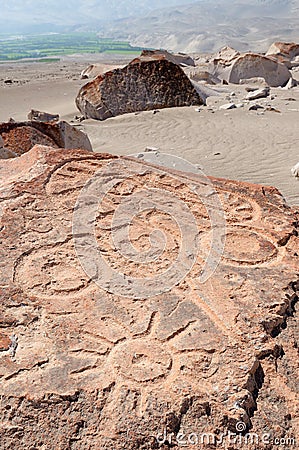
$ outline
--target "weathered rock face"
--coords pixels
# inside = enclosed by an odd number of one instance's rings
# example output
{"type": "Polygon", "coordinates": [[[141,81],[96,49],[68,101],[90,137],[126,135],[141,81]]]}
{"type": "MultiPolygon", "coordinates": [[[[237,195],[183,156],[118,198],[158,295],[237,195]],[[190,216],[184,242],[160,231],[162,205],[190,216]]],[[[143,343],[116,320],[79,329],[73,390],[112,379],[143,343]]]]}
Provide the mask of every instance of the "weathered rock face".
{"type": "Polygon", "coordinates": [[[299,55],[299,44],[293,43],[276,42],[271,45],[266,54],[267,56],[274,55],[280,55],[290,60],[290,61],[299,55]]]}
{"type": "Polygon", "coordinates": [[[195,62],[193,58],[190,56],[186,54],[182,53],[169,53],[168,51],[164,50],[143,50],[139,58],[141,60],[148,60],[148,58],[158,59],[159,60],[162,58],[168,60],[168,61],[178,65],[187,66],[195,66],[195,62]]]}
{"type": "Polygon", "coordinates": [[[81,113],[86,117],[102,120],[122,114],[153,109],[204,104],[203,100],[193,86],[191,82],[178,65],[169,61],[162,56],[156,55],[154,58],[150,56],[148,57],[143,56],[134,60],[128,65],[122,69],[116,69],[99,76],[81,88],[76,99],[76,104],[81,113]]]}
{"type": "Polygon", "coordinates": [[[240,56],[240,52],[239,52],[233,48],[228,46],[223,46],[215,56],[215,59],[220,59],[226,61],[226,62],[234,59],[240,56]]]}
{"type": "Polygon", "coordinates": [[[92,149],[90,141],[86,134],[65,122],[64,121],[57,123],[45,123],[37,121],[29,121],[27,122],[9,122],[0,124],[0,136],[6,149],[12,152],[17,156],[27,152],[35,145],[37,144],[49,146],[55,148],[64,148],[68,149],[73,148],[81,148],[91,151],[92,149]]]}
{"type": "Polygon", "coordinates": [[[29,152],[13,160],[0,162],[0,327],[0,440],[3,448],[16,450],[32,448],[129,450],[179,448],[185,441],[187,449],[195,449],[205,433],[210,433],[210,443],[223,441],[222,449],[239,449],[241,436],[229,435],[246,429],[258,434],[246,448],[267,450],[277,448],[272,439],[292,439],[298,435],[298,332],[295,306],[298,289],[298,224],[296,216],[275,189],[217,179],[211,185],[199,176],[181,173],[144,163],[140,159],[120,158],[77,150],[66,151],[36,146],[29,152]],[[226,240],[224,245],[221,227],[226,216],[226,240]],[[158,228],[166,233],[167,242],[154,232],[158,228]],[[180,248],[185,254],[180,261],[180,248]],[[210,276],[201,278],[207,270],[210,276]]]}
{"type": "Polygon", "coordinates": [[[276,87],[285,85],[291,77],[291,73],[286,66],[275,59],[258,54],[251,53],[247,53],[235,58],[231,58],[228,60],[214,60],[214,66],[211,70],[214,75],[228,82],[238,84],[243,80],[259,77],[263,78],[268,85],[272,87],[276,87]]]}
{"type": "Polygon", "coordinates": [[[271,45],[266,55],[271,58],[273,58],[282,63],[289,69],[291,69],[298,66],[298,61],[297,59],[299,55],[299,44],[291,43],[276,42],[271,45]]]}

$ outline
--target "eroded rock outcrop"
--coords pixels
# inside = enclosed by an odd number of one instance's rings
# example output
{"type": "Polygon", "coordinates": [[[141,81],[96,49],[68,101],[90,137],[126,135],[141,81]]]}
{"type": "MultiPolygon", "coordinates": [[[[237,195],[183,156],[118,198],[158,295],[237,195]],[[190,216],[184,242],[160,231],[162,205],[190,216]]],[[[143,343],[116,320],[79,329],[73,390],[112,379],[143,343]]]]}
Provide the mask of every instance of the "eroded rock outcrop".
{"type": "Polygon", "coordinates": [[[240,56],[240,52],[229,46],[224,46],[216,53],[215,58],[215,59],[219,59],[227,62],[236,58],[239,56],[240,56]]]}
{"type": "Polygon", "coordinates": [[[158,59],[159,61],[162,57],[163,58],[175,64],[180,65],[184,67],[186,66],[190,66],[194,67],[195,66],[195,62],[193,58],[189,55],[182,53],[171,53],[165,50],[143,50],[140,56],[140,60],[148,60],[148,58],[158,59]]]}
{"type": "Polygon", "coordinates": [[[0,162],[0,378],[0,437],[2,448],[18,450],[31,448],[127,450],[181,448],[178,439],[190,450],[199,447],[190,443],[200,442],[204,433],[209,433],[212,449],[222,439],[221,449],[240,449],[240,435],[236,444],[228,434],[249,431],[259,436],[241,447],[256,450],[278,448],[273,439],[292,439],[298,437],[298,330],[296,326],[299,261],[298,256],[298,219],[276,190],[272,188],[182,173],[145,163],[141,159],[123,158],[77,150],[66,151],[37,146],[19,158],[0,162]],[[158,228],[164,231],[168,242],[152,232],[158,228]]]}
{"type": "Polygon", "coordinates": [[[268,56],[274,58],[278,61],[286,65],[290,69],[294,67],[298,66],[298,62],[296,59],[299,55],[299,44],[294,43],[276,42],[271,45],[266,54],[268,56]]]}
{"type": "Polygon", "coordinates": [[[144,55],[135,59],[122,69],[115,69],[97,77],[93,80],[82,87],[76,99],[76,104],[81,113],[86,117],[102,120],[119,115],[132,112],[157,109],[162,108],[204,104],[203,100],[193,86],[189,79],[178,65],[166,59],[164,55],[148,55],[144,55]]]}
{"type": "Polygon", "coordinates": [[[244,80],[259,77],[263,78],[270,87],[276,87],[285,85],[291,77],[291,74],[287,67],[282,63],[270,57],[267,57],[263,55],[252,53],[246,53],[239,56],[233,57],[228,60],[214,59],[211,70],[213,74],[221,79],[231,83],[239,84],[240,80],[244,80]]]}
{"type": "Polygon", "coordinates": [[[29,151],[36,144],[44,145],[56,148],[66,148],[64,149],[79,148],[91,151],[92,147],[87,135],[74,127],[63,121],[56,123],[46,123],[33,120],[34,121],[20,122],[14,122],[0,123],[0,136],[6,149],[18,156],[29,151]]]}

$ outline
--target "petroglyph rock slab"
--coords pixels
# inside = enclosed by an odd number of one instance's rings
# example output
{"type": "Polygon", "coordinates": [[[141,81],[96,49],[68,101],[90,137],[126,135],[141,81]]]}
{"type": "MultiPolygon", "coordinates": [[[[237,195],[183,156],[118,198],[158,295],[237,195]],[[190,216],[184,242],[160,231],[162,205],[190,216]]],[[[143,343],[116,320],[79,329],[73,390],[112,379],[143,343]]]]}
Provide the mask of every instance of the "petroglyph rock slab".
{"type": "Polygon", "coordinates": [[[0,392],[1,444],[3,448],[140,449],[169,448],[169,441],[178,449],[178,433],[185,434],[186,448],[194,449],[194,436],[188,440],[191,433],[210,433],[211,439],[220,439],[225,434],[225,448],[240,448],[240,444],[229,442],[228,432],[248,431],[261,435],[260,442],[248,445],[250,450],[277,448],[262,442],[263,433],[269,433],[272,437],[290,439],[298,434],[298,334],[295,305],[299,288],[298,229],[296,213],[285,204],[278,191],[272,188],[204,177],[202,173],[180,172],[149,163],[140,158],[118,157],[79,150],[52,149],[48,147],[37,146],[17,159],[0,161],[0,392]]]}

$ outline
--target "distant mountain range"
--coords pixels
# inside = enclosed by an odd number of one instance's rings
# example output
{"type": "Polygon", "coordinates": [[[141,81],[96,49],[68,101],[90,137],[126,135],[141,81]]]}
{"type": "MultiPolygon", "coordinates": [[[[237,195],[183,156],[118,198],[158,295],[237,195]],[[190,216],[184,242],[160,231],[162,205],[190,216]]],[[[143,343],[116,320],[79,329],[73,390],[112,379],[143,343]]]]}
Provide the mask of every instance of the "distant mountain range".
{"type": "Polygon", "coordinates": [[[141,18],[122,19],[110,24],[103,33],[118,38],[126,38],[134,45],[169,49],[174,51],[197,52],[214,52],[224,45],[229,45],[243,51],[249,49],[263,51],[267,49],[270,43],[277,40],[292,41],[299,41],[299,0],[201,0],[192,4],[160,9],[149,13],[141,18]]]}
{"type": "Polygon", "coordinates": [[[196,0],[117,0],[69,0],[65,2],[58,0],[1,0],[0,33],[15,33],[61,31],[97,31],[101,37],[129,40],[132,45],[167,49],[175,51],[196,52],[212,52],[224,45],[231,45],[240,50],[253,49],[264,51],[274,40],[299,41],[299,0],[196,0]]]}

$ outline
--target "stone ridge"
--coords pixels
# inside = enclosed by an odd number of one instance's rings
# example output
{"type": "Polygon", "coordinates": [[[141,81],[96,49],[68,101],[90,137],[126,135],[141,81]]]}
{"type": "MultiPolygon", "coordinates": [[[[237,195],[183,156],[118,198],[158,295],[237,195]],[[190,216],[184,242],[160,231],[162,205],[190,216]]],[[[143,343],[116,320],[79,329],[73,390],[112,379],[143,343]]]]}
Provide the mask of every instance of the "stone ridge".
{"type": "Polygon", "coordinates": [[[205,103],[193,86],[189,79],[178,65],[169,61],[162,55],[155,55],[155,57],[148,57],[136,58],[129,64],[121,69],[115,69],[99,76],[81,88],[76,99],[76,104],[81,113],[86,117],[102,120],[122,114],[163,108],[196,105],[205,103]]]}
{"type": "MultiPolygon", "coordinates": [[[[0,161],[0,318],[0,441],[3,448],[21,450],[31,448],[127,450],[181,448],[175,439],[180,432],[184,435],[208,433],[220,440],[222,433],[235,432],[238,424],[245,424],[244,432],[257,433],[261,438],[241,447],[250,450],[270,450],[278,447],[272,440],[270,444],[261,442],[264,432],[277,439],[292,439],[298,435],[298,334],[296,305],[299,288],[298,235],[298,215],[288,207],[276,189],[221,179],[212,179],[214,191],[198,176],[166,169],[136,159],[72,150],[37,146],[17,159],[0,161]],[[76,204],[84,186],[91,186],[91,179],[99,180],[99,193],[106,184],[107,192],[97,209],[94,225],[98,248],[110,267],[128,277],[156,279],[157,274],[165,272],[176,260],[181,238],[180,217],[171,218],[165,211],[173,204],[175,212],[179,200],[191,211],[197,225],[199,245],[196,261],[183,280],[175,272],[173,287],[153,297],[134,298],[117,294],[118,287],[108,280],[104,287],[95,282],[101,274],[99,262],[92,259],[91,272],[82,270],[82,254],[93,255],[85,228],[92,219],[84,208],[79,229],[75,223],[76,204]],[[218,267],[203,284],[198,282],[210,249],[213,214],[219,214],[212,201],[217,192],[226,218],[226,241],[218,267]],[[162,256],[158,255],[147,263],[139,264],[135,252],[146,252],[149,245],[148,237],[158,227],[168,236],[162,256]],[[159,191],[162,204],[131,217],[130,196],[159,191]],[[131,245],[121,250],[114,247],[115,239],[129,220],[131,245]],[[112,222],[118,209],[121,213],[121,228],[112,222]],[[74,247],[76,238],[83,238],[83,248],[74,247]]],[[[223,449],[239,449],[241,444],[224,440],[223,449]]],[[[190,442],[184,447],[190,450],[198,447],[190,442]]],[[[88,206],[94,197],[87,192],[88,206]]],[[[194,242],[188,234],[187,244],[194,242]]]]}

